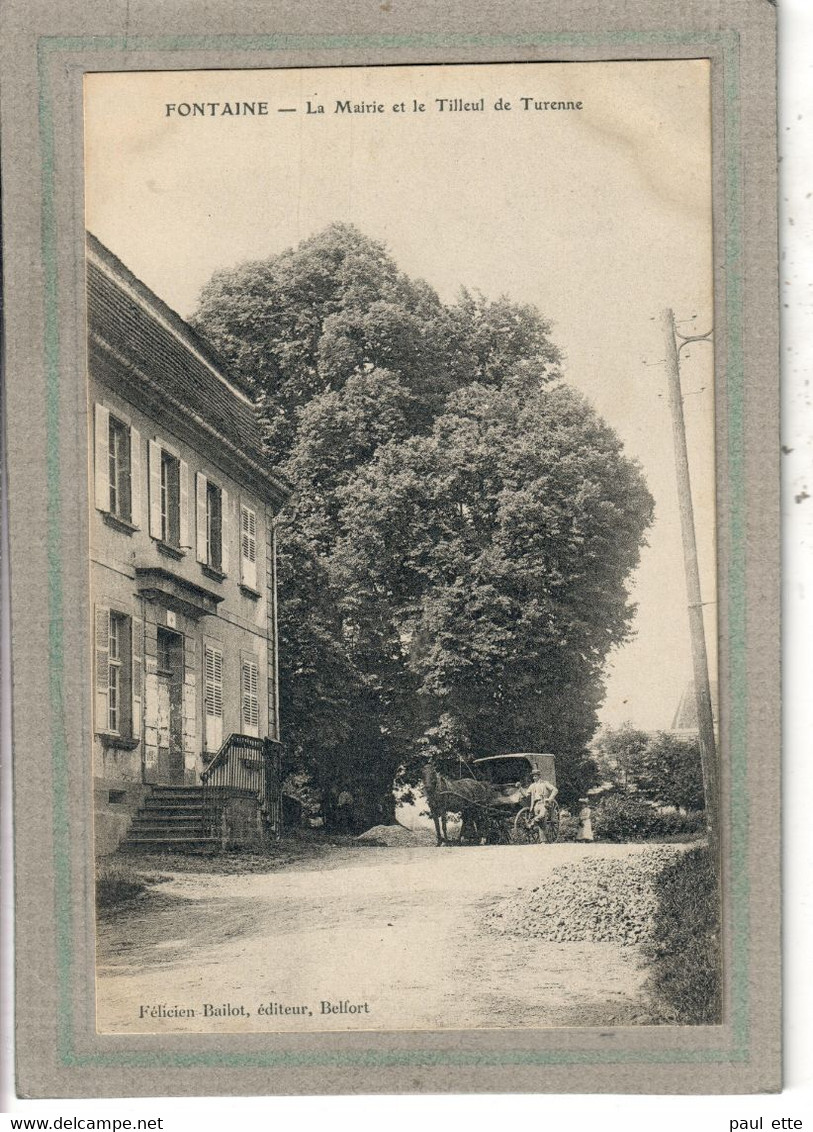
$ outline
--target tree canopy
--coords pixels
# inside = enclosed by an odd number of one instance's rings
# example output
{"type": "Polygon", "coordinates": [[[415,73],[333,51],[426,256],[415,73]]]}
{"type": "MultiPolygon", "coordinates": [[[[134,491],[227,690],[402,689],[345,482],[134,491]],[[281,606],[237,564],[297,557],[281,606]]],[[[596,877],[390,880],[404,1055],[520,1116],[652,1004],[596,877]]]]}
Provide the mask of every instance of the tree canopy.
{"type": "Polygon", "coordinates": [[[388,793],[394,770],[420,752],[483,754],[514,750],[551,750],[559,756],[568,794],[585,789],[585,746],[595,732],[606,654],[630,636],[634,610],[627,590],[654,506],[638,465],[625,456],[617,436],[576,391],[562,382],[548,322],[532,307],[462,291],[456,302],[445,305],[428,285],[403,275],[383,246],[346,225],[336,225],[292,250],[215,276],[203,291],[194,324],[254,390],[266,428],[269,460],[296,488],[279,532],[281,692],[285,738],[296,758],[324,782],[367,782],[371,795],[388,793]]]}
{"type": "Polygon", "coordinates": [[[623,792],[632,791],[649,802],[691,810],[702,810],[705,804],[699,741],[697,736],[687,736],[664,732],[652,734],[627,726],[603,729],[593,742],[593,753],[600,776],[623,792]]]}

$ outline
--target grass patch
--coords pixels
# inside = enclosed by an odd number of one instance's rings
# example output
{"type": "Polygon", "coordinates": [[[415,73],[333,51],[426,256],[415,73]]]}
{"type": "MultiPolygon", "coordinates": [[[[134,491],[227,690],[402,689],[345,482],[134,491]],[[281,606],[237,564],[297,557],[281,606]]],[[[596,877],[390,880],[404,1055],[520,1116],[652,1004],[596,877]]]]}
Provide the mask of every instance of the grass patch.
{"type": "Polygon", "coordinates": [[[129,902],[142,895],[146,890],[144,879],[136,872],[124,865],[103,863],[97,867],[96,878],[96,909],[101,911],[116,907],[129,902]]]}
{"type": "Polygon", "coordinates": [[[682,854],[678,860],[662,869],[655,880],[657,904],[652,942],[647,945],[646,952],[653,964],[650,986],[662,1021],[675,1024],[720,1024],[721,1017],[720,901],[717,881],[706,846],[698,846],[682,854]]]}

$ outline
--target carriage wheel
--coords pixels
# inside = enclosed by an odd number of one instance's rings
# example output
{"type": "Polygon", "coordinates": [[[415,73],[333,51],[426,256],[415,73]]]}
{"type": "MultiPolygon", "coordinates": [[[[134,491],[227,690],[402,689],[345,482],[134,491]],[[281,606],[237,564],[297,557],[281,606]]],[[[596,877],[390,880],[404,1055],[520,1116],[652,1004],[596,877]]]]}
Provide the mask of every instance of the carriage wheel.
{"type": "Polygon", "coordinates": [[[506,820],[501,817],[493,817],[489,820],[486,844],[495,845],[501,845],[510,844],[512,839],[512,828],[509,820],[506,820]]]}
{"type": "Polygon", "coordinates": [[[542,835],[538,825],[530,820],[531,812],[528,807],[523,807],[517,814],[513,823],[511,841],[516,844],[525,844],[538,843],[541,839],[542,835]]]}
{"type": "Polygon", "coordinates": [[[555,800],[548,804],[547,813],[542,832],[547,843],[553,843],[558,840],[560,821],[560,813],[558,805],[555,800]]]}

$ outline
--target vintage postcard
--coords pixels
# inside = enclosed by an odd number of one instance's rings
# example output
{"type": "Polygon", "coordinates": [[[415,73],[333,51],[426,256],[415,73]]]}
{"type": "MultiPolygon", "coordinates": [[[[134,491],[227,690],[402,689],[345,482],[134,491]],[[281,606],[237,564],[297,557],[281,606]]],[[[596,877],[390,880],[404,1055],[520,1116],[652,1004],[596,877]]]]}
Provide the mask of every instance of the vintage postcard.
{"type": "Polygon", "coordinates": [[[44,203],[45,338],[81,367],[50,399],[61,428],[49,515],[52,693],[66,706],[53,800],[60,1050],[117,1085],[196,1066],[180,1090],[398,1090],[397,1066],[417,1067],[407,1089],[775,1088],[776,955],[768,938],[757,956],[747,948],[748,900],[771,884],[759,816],[749,824],[745,481],[765,482],[743,436],[774,409],[743,382],[741,155],[736,142],[733,43],[555,58],[249,58],[106,55],[93,65],[42,47],[44,168],[73,170],[44,203]],[[760,1080],[740,1075],[753,1014],[763,1004],[760,1080]],[[71,561],[53,614],[58,561],[71,561]]]}
{"type": "MultiPolygon", "coordinates": [[[[682,418],[698,547],[705,696],[717,683],[710,69],[707,59],[640,62],[95,74],[85,77],[92,590],[95,629],[94,814],[98,874],[97,1028],[103,1033],[448,1029],[720,1023],[722,957],[716,891],[702,845],[707,826],[680,511],[685,472],[675,464],[668,355],[681,345],[682,418]],[[687,951],[676,997],[659,999],[659,887],[685,870],[684,917],[700,883],[710,886],[699,955],[687,951]]],[[[706,759],[717,759],[713,723],[706,759]]]]}

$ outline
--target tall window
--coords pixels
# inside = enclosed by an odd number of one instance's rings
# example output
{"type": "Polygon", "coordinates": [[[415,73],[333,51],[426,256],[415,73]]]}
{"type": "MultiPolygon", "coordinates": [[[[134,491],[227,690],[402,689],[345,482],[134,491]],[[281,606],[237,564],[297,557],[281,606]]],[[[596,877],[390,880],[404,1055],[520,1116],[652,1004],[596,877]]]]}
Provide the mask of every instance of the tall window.
{"type": "Polygon", "coordinates": [[[257,735],[259,728],[259,669],[256,660],[244,657],[241,661],[242,720],[243,731],[247,734],[257,735]]]}
{"type": "Polygon", "coordinates": [[[244,504],[241,508],[241,580],[244,585],[256,590],[257,586],[257,521],[256,512],[244,504]]]}
{"type": "Polygon", "coordinates": [[[106,720],[102,721],[103,729],[115,735],[131,736],[133,728],[132,698],[133,694],[132,669],[132,620],[127,615],[111,610],[104,610],[103,623],[98,629],[97,654],[99,662],[106,664],[106,720]],[[106,626],[106,641],[102,638],[106,626]]]}
{"type": "Polygon", "coordinates": [[[103,405],[95,404],[95,506],[107,515],[130,526],[138,526],[140,521],[139,481],[140,477],[140,434],[128,422],[114,415],[103,405]]]}
{"type": "Polygon", "coordinates": [[[143,690],[143,620],[103,605],[97,605],[95,609],[95,731],[123,744],[133,744],[139,739],[141,731],[143,690]]]}
{"type": "Polygon", "coordinates": [[[148,444],[149,484],[149,530],[152,537],[178,552],[182,553],[190,547],[189,536],[190,531],[189,512],[189,465],[175,452],[158,440],[150,440],[148,444]]]}
{"type": "Polygon", "coordinates": [[[222,743],[223,697],[223,654],[221,649],[207,644],[204,651],[205,702],[206,724],[205,730],[206,748],[210,751],[217,751],[222,743]]]}
{"type": "Polygon", "coordinates": [[[180,541],[180,460],[164,449],[161,453],[160,485],[161,497],[161,540],[171,546],[179,547],[180,541]]]}
{"type": "Polygon", "coordinates": [[[124,620],[119,614],[111,613],[109,627],[108,727],[111,732],[118,733],[120,729],[123,685],[122,659],[124,654],[123,639],[125,635],[124,620]]]}
{"type": "Polygon", "coordinates": [[[215,569],[220,570],[222,566],[222,520],[223,516],[222,503],[222,492],[220,487],[208,480],[207,485],[206,512],[207,553],[208,563],[215,569]]]}
{"type": "Polygon", "coordinates": [[[108,444],[109,452],[109,509],[112,514],[128,522],[131,517],[131,493],[130,442],[129,429],[125,424],[114,417],[110,415],[108,444]]]}
{"type": "Polygon", "coordinates": [[[226,490],[199,471],[196,475],[195,490],[196,494],[197,558],[201,564],[220,574],[226,574],[228,569],[227,523],[228,511],[228,496],[226,490]]]}

